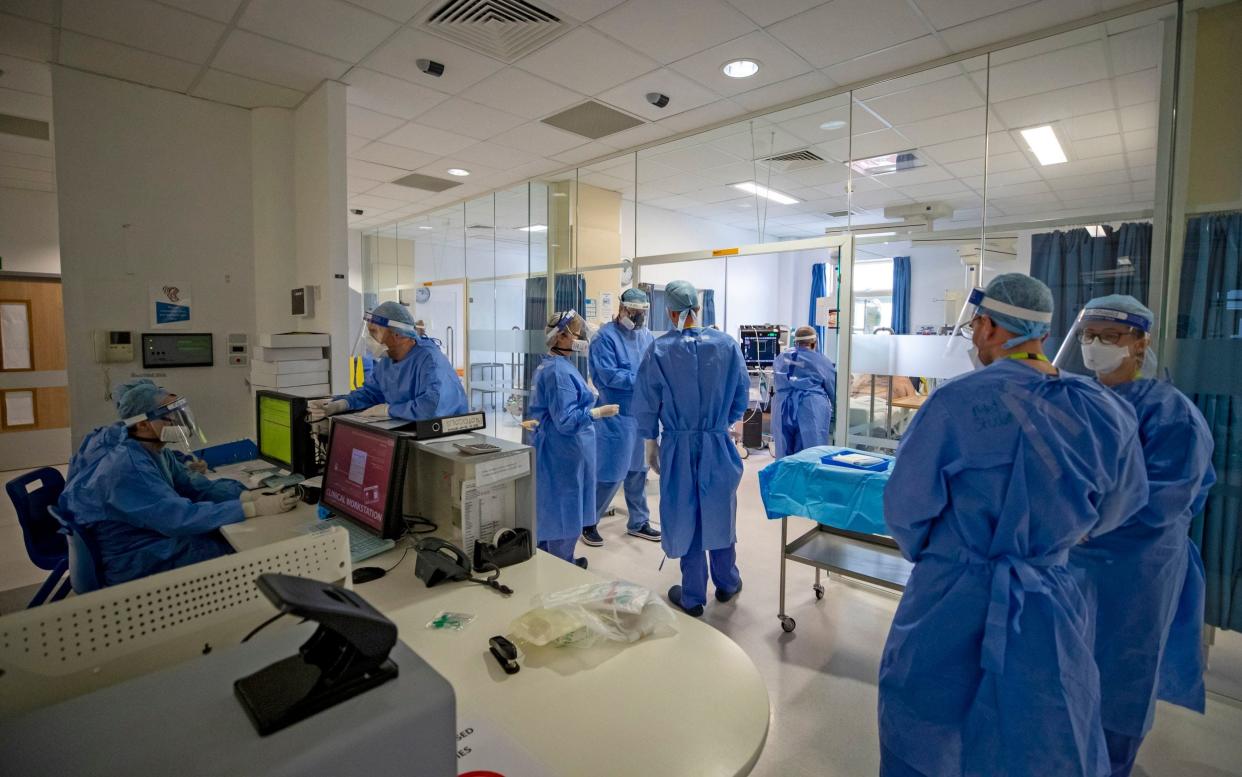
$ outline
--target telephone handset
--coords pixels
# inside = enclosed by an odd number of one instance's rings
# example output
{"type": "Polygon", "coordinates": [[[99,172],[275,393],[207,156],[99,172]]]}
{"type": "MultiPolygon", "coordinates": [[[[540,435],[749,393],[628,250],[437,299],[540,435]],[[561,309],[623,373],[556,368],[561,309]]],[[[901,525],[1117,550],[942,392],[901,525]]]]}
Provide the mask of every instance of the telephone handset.
{"type": "Polygon", "coordinates": [[[430,588],[445,582],[462,581],[472,582],[492,588],[505,595],[513,594],[512,589],[498,582],[500,569],[491,564],[492,575],[486,579],[472,577],[470,560],[463,550],[450,542],[437,537],[426,537],[419,540],[415,546],[417,556],[416,565],[416,576],[430,588]]]}

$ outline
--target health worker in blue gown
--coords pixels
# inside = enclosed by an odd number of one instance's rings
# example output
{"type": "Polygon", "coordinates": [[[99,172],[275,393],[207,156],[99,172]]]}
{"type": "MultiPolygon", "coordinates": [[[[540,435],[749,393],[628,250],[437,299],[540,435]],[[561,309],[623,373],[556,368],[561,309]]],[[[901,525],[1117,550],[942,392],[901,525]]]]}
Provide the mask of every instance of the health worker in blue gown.
{"type": "Polygon", "coordinates": [[[1077,349],[1087,370],[1136,410],[1149,485],[1147,505],[1133,514],[1118,528],[1071,549],[1070,565],[1078,575],[1094,618],[1094,654],[1100,673],[1103,728],[1108,745],[1112,777],[1129,776],[1143,738],[1152,727],[1157,697],[1203,713],[1205,701],[1201,640],[1206,580],[1199,550],[1188,535],[1191,520],[1203,507],[1215,478],[1212,462],[1213,440],[1209,427],[1197,407],[1169,382],[1157,380],[1151,333],[1154,313],[1130,295],[1109,295],[1088,302],[1057,357],[1058,367],[1077,349]]]}
{"type": "Polygon", "coordinates": [[[363,343],[376,360],[362,386],[346,395],[332,398],[311,400],[308,404],[312,421],[340,413],[365,410],[386,403],[389,417],[414,421],[461,414],[469,410],[462,381],[435,340],[425,336],[407,307],[389,300],[364,315],[365,328],[355,349],[361,353],[363,343]]]}
{"type": "Polygon", "coordinates": [[[537,545],[540,549],[585,568],[588,560],[574,557],[575,547],[584,526],[595,521],[596,456],[596,420],[617,416],[619,408],[616,404],[596,406],[595,396],[581,375],[572,357],[587,352],[591,331],[586,323],[574,310],[552,314],[545,331],[550,353],[535,371],[527,417],[521,424],[528,431],[535,453],[537,545]]]}
{"type": "Polygon", "coordinates": [[[1048,286],[1028,276],[1011,272],[972,292],[958,329],[970,335],[970,356],[979,368],[939,386],[916,413],[900,445],[884,498],[885,522],[904,557],[915,563],[883,650],[879,679],[879,724],[882,776],[1100,777],[1108,773],[1108,756],[1100,716],[1099,678],[1092,655],[1087,602],[1067,563],[1076,544],[1113,530],[1145,506],[1148,486],[1134,409],[1091,378],[1057,371],[1041,348],[1050,327],[1053,299],[1048,286]]]}
{"type": "Polygon", "coordinates": [[[660,540],[660,531],[650,525],[646,494],[647,472],[642,439],[637,433],[637,424],[633,415],[634,388],[639,365],[654,339],[647,325],[649,302],[647,294],[640,289],[631,288],[622,293],[619,312],[614,320],[603,325],[590,343],[589,364],[592,382],[599,393],[598,405],[615,404],[620,408],[619,414],[601,421],[596,429],[597,458],[596,521],[583,529],[582,538],[586,545],[599,546],[604,543],[597,524],[623,485],[628,513],[627,535],[656,542],[660,540]]]}
{"type": "Polygon", "coordinates": [[[58,506],[97,541],[102,557],[101,583],[112,585],[215,558],[231,551],[217,529],[253,516],[285,512],[298,504],[296,491],[272,494],[246,490],[242,483],[228,479],[212,480],[187,468],[184,457],[178,456],[168,443],[188,444],[200,436],[187,400],[170,393],[144,378],[118,386],[113,392],[121,422],[90,431],[70,462],[68,478],[58,506]]]}
{"type": "Polygon", "coordinates": [[[660,476],[660,512],[663,548],[668,557],[680,559],[683,584],[672,586],[667,594],[671,602],[693,616],[703,614],[709,573],[719,602],[731,601],[743,584],[736,563],[736,492],[744,468],[729,434],[729,427],[741,419],[748,404],[749,379],[739,344],[723,332],[700,326],[698,293],[687,281],[674,281],[665,287],[666,308],[673,328],[655,341],[639,367],[633,409],[639,433],[646,441],[648,463],[660,476]]]}
{"type": "Polygon", "coordinates": [[[773,369],[775,389],[772,412],[772,432],[775,443],[775,451],[778,458],[798,452],[806,448],[829,444],[836,376],[836,368],[832,360],[817,350],[817,333],[811,326],[804,326],[797,329],[793,338],[795,347],[779,354],[774,361],[773,369]]]}

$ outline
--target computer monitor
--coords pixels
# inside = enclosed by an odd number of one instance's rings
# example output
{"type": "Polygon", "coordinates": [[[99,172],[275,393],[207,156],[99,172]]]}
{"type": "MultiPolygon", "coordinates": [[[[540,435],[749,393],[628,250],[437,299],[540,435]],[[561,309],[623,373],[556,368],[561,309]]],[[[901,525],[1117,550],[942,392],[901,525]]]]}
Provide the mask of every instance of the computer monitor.
{"type": "Polygon", "coordinates": [[[397,433],[342,419],[333,420],[326,466],[323,475],[321,504],[382,538],[397,539],[404,531],[402,507],[407,454],[406,440],[397,433]]]}
{"type": "Polygon", "coordinates": [[[777,355],[782,347],[779,328],[766,328],[742,327],[739,332],[744,359],[748,368],[758,369],[772,366],[777,355]]]}
{"type": "Polygon", "coordinates": [[[256,393],[256,442],[262,459],[307,477],[314,477],[322,472],[323,462],[317,452],[317,446],[311,426],[307,421],[307,398],[274,391],[261,390],[256,393]]]}

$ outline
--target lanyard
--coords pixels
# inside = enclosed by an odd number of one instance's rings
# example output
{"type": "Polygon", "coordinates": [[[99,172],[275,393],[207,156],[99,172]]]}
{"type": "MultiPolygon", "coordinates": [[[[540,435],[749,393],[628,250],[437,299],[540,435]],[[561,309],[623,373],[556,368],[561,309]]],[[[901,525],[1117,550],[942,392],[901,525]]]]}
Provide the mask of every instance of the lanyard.
{"type": "Polygon", "coordinates": [[[1007,359],[1020,360],[1031,360],[1049,362],[1049,360],[1043,353],[1014,353],[1006,356],[1007,359]]]}

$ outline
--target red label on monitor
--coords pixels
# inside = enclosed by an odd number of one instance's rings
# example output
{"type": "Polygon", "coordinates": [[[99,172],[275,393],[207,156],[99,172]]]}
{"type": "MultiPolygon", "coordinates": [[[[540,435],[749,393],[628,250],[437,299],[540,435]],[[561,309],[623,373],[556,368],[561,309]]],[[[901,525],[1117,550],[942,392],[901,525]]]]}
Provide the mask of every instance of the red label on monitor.
{"type": "Polygon", "coordinates": [[[322,501],[330,508],[335,509],[373,528],[377,533],[382,531],[396,445],[396,441],[391,437],[347,424],[335,424],[328,463],[324,475],[324,488],[322,501]]]}

